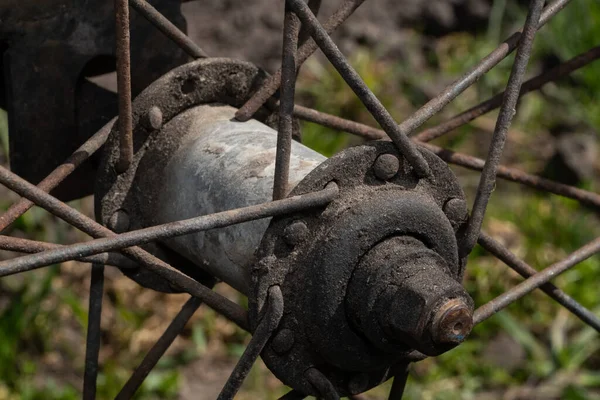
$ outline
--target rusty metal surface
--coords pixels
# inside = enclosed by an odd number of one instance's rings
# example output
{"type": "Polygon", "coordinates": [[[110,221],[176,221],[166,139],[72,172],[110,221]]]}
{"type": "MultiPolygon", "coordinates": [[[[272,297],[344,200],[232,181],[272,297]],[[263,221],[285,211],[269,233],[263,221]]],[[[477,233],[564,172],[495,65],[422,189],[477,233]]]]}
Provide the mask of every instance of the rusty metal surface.
{"type": "MultiPolygon", "coordinates": [[[[503,92],[496,95],[434,127],[423,130],[416,135],[414,139],[424,142],[428,142],[437,138],[495,109],[501,105],[504,94],[503,92]]],[[[522,96],[526,94],[539,89],[549,82],[552,82],[569,75],[576,70],[585,66],[599,59],[600,57],[600,46],[595,47],[565,62],[524,82],[521,88],[519,96],[522,96]]]]}
{"type": "Polygon", "coordinates": [[[131,163],[133,156],[132,117],[131,68],[130,41],[130,27],[129,4],[129,0],[114,0],[115,7],[116,43],[116,57],[117,87],[119,114],[118,120],[120,136],[120,158],[117,167],[117,171],[121,173],[125,171],[131,163]]]}
{"type": "MultiPolygon", "coordinates": [[[[411,345],[396,345],[393,352],[374,339],[379,333],[356,335],[359,328],[349,315],[361,314],[358,304],[347,299],[348,285],[359,262],[372,247],[389,237],[407,235],[418,237],[447,263],[449,280],[439,283],[440,291],[448,294],[463,290],[460,284],[465,262],[459,259],[456,234],[466,222],[467,210],[463,202],[462,214],[454,211],[451,221],[443,212],[444,206],[450,199],[464,199],[464,194],[446,164],[426,150],[422,153],[434,172],[435,180],[420,179],[410,167],[406,159],[400,156],[392,143],[380,142],[348,149],[319,166],[298,185],[291,194],[299,194],[318,189],[333,181],[340,187],[340,197],[325,208],[307,211],[295,216],[274,219],[257,253],[258,261],[252,272],[254,292],[249,298],[251,321],[256,319],[269,286],[281,284],[286,302],[286,312],[276,334],[263,353],[263,358],[271,370],[285,383],[306,394],[316,394],[303,373],[309,367],[319,365],[319,369],[342,395],[351,393],[347,381],[360,371],[367,374],[360,384],[352,385],[352,392],[364,391],[388,378],[389,367],[411,353],[411,345]],[[390,155],[399,158],[399,163],[385,162],[381,172],[377,160],[390,155]]],[[[436,290],[431,292],[431,313],[439,306],[436,290]]],[[[384,311],[377,307],[361,313],[371,315],[384,311]]],[[[368,301],[365,292],[361,289],[361,300],[368,301]]],[[[423,348],[431,349],[430,345],[423,343],[423,348]]],[[[372,298],[378,298],[376,288],[372,298]]],[[[388,281],[381,279],[383,287],[388,281]]]]}
{"type": "MultiPolygon", "coordinates": [[[[96,0],[81,2],[62,0],[42,1],[33,0],[15,1],[0,1],[0,41],[8,46],[4,56],[4,69],[10,130],[10,146],[11,166],[14,171],[33,183],[39,182],[116,114],[116,96],[87,81],[85,74],[102,73],[114,70],[115,42],[114,10],[112,1],[96,0]]],[[[141,16],[132,14],[131,27],[132,92],[134,96],[158,77],[187,60],[185,53],[171,44],[168,39],[141,16]]],[[[71,199],[92,193],[96,159],[85,163],[53,192],[62,199],[71,199]]],[[[152,0],[152,4],[178,27],[185,30],[185,21],[180,11],[180,3],[167,0],[152,0]]]]}
{"type": "Polygon", "coordinates": [[[515,115],[521,87],[533,47],[533,42],[538,29],[540,16],[546,0],[531,0],[530,6],[520,42],[504,95],[502,103],[491,140],[483,169],[479,181],[468,224],[466,229],[464,247],[460,249],[463,255],[469,254],[477,242],[489,200],[496,185],[497,174],[510,126],[515,115]]]}

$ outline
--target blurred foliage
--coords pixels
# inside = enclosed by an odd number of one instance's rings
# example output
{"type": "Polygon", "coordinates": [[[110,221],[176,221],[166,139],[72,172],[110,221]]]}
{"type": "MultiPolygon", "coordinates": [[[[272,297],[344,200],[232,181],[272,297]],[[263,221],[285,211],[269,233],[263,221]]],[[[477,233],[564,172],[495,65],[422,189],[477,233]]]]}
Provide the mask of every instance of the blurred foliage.
{"type": "MultiPolygon", "coordinates": [[[[596,333],[537,290],[475,328],[469,341],[444,355],[413,364],[406,399],[462,399],[533,398],[600,399],[600,339],[596,333]]],[[[2,279],[0,288],[0,399],[78,399],[80,388],[48,371],[43,360],[54,351],[52,338],[65,329],[62,314],[66,308],[78,334],[84,336],[87,323],[87,305],[74,287],[62,287],[57,295],[53,285],[62,268],[57,266],[15,279],[2,279]]],[[[410,33],[406,43],[408,59],[397,62],[378,58],[378,49],[363,49],[350,56],[351,63],[396,119],[401,120],[496,47],[497,43],[514,31],[524,19],[524,10],[513,1],[495,0],[488,31],[475,36],[459,32],[423,45],[424,38],[417,32],[410,33]]],[[[536,192],[511,183],[499,182],[490,203],[484,229],[507,245],[514,252],[538,270],[557,261],[600,234],[598,215],[570,200],[536,192]]],[[[536,173],[546,157],[540,145],[560,121],[600,131],[600,66],[597,62],[558,82],[546,85],[543,91],[527,95],[520,103],[519,112],[509,135],[506,158],[514,165],[536,173]]],[[[219,356],[231,361],[240,356],[248,339],[240,330],[232,327],[210,310],[202,310],[202,318],[190,325],[187,349],[164,357],[142,386],[136,398],[176,398],[182,382],[180,367],[210,354],[217,340],[225,346],[219,356]]],[[[534,76],[552,57],[564,61],[600,43],[600,1],[582,0],[573,3],[539,31],[528,76],[534,76]]],[[[98,384],[98,398],[113,398],[145,354],[132,351],[128,342],[154,314],[152,307],[131,307],[131,295],[114,290],[108,296],[115,309],[119,339],[110,341],[115,353],[102,364],[98,384]]],[[[311,59],[301,70],[297,93],[299,103],[374,126],[375,122],[332,67],[311,59]]],[[[470,256],[465,285],[479,306],[523,280],[478,246],[470,256]]],[[[592,257],[553,281],[585,306],[600,314],[597,283],[600,278],[600,258],[592,257]]],[[[510,56],[466,91],[429,123],[434,124],[504,89],[514,56],[510,56]]],[[[495,113],[491,113],[439,140],[442,145],[484,157],[495,113]]],[[[36,239],[63,243],[69,229],[44,212],[34,208],[15,223],[12,231],[36,239]]],[[[303,143],[329,156],[346,147],[361,143],[361,139],[306,122],[303,126],[303,143]]],[[[239,398],[276,398],[285,392],[260,362],[252,369],[239,398]]],[[[70,356],[77,375],[81,378],[83,348],[66,346],[60,350],[70,356]]],[[[478,174],[455,169],[471,201],[478,174]]],[[[0,142],[5,156],[8,151],[6,114],[0,111],[0,142]]],[[[386,398],[389,383],[370,392],[370,398],[386,398]]],[[[0,197],[0,208],[7,209],[11,199],[0,197]]],[[[598,180],[585,183],[586,188],[598,189],[598,180]]]]}

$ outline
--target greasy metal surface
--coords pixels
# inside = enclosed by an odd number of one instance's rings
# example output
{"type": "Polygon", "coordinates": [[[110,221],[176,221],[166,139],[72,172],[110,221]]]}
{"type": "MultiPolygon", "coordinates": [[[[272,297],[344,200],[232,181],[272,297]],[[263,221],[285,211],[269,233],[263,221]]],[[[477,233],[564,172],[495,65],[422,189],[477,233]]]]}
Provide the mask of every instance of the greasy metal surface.
{"type": "Polygon", "coordinates": [[[279,335],[264,349],[263,358],[271,370],[285,383],[307,394],[316,394],[301,372],[312,366],[319,366],[319,370],[330,380],[340,394],[349,394],[349,380],[356,371],[368,371],[365,388],[373,387],[388,377],[388,368],[411,351],[405,346],[403,352],[392,354],[376,347],[363,335],[359,335],[346,317],[348,310],[345,298],[348,283],[360,259],[375,245],[388,237],[406,234],[416,236],[447,261],[452,278],[457,285],[462,277],[464,262],[458,258],[456,232],[464,225],[467,209],[457,221],[449,221],[442,211],[444,205],[452,198],[464,198],[462,191],[446,164],[427,151],[421,152],[433,170],[435,180],[419,179],[405,159],[400,157],[400,172],[388,180],[378,178],[373,168],[378,157],[384,154],[399,155],[394,145],[387,141],[348,149],[320,165],[293,190],[292,195],[317,190],[334,181],[339,185],[340,197],[325,208],[308,211],[286,218],[274,218],[257,254],[258,261],[252,271],[254,292],[250,299],[251,320],[255,320],[264,300],[266,291],[271,285],[281,284],[286,302],[286,312],[277,331],[293,332],[293,338],[285,338],[293,344],[287,352],[281,352],[279,335]],[[303,223],[309,231],[288,228],[303,223]]]}
{"type": "MultiPolygon", "coordinates": [[[[114,70],[115,40],[115,29],[113,1],[98,0],[82,1],[55,0],[51,1],[24,0],[18,1],[0,1],[0,42],[9,46],[3,56],[9,121],[11,168],[17,173],[36,184],[61,163],[79,146],[116,114],[116,96],[87,81],[84,76],[90,68],[102,73],[114,70]]],[[[134,95],[163,74],[188,60],[186,54],[176,47],[147,21],[138,15],[132,15],[131,28],[132,91],[134,95]]],[[[92,193],[96,159],[86,162],[55,190],[55,194],[64,199],[71,199],[92,193]]],[[[153,0],[152,4],[178,27],[185,29],[185,21],[180,11],[180,3],[167,0],[153,0]]]]}
{"type": "Polygon", "coordinates": [[[464,247],[460,249],[462,255],[469,254],[477,242],[489,200],[496,184],[497,172],[510,126],[515,115],[521,87],[527,67],[533,46],[533,42],[537,31],[540,17],[545,0],[531,0],[529,10],[523,30],[522,36],[501,105],[493,134],[492,135],[484,167],[483,167],[465,234],[464,247]]]}

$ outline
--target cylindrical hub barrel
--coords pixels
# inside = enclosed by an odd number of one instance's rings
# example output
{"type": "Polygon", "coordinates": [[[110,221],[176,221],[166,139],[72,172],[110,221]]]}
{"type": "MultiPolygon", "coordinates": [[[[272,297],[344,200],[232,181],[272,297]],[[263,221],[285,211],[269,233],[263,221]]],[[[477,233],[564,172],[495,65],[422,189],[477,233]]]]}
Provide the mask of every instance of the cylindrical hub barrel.
{"type": "MultiPolygon", "coordinates": [[[[164,170],[164,187],[160,188],[159,202],[154,220],[160,223],[175,221],[266,202],[272,199],[277,136],[277,131],[255,120],[241,123],[234,119],[235,109],[228,106],[202,105],[185,111],[167,123],[160,134],[168,136],[176,130],[180,138],[184,129],[184,138],[164,170]]],[[[201,262],[205,270],[244,293],[248,293],[247,265],[252,261],[255,252],[269,223],[269,219],[260,220],[171,239],[166,242],[168,246],[194,262],[201,262]]],[[[297,142],[292,143],[289,185],[289,191],[318,165],[325,161],[325,157],[297,142]]]]}

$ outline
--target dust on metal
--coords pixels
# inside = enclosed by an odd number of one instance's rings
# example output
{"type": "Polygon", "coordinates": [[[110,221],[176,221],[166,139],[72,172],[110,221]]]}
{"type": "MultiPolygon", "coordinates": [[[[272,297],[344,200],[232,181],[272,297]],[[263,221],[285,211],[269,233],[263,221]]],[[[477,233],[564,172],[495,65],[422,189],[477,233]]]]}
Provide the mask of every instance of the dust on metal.
{"type": "Polygon", "coordinates": [[[115,0],[116,51],[117,81],[118,90],[119,118],[118,118],[120,137],[120,159],[116,170],[121,173],[127,170],[133,158],[132,104],[131,83],[130,31],[129,0],[115,0]]]}
{"type": "Polygon", "coordinates": [[[325,55],[375,119],[386,132],[420,177],[431,177],[431,171],[414,144],[399,127],[387,110],[364,82],[360,76],[348,62],[332,40],[329,35],[304,2],[300,0],[287,0],[286,4],[290,6],[309,30],[313,38],[325,55]]]}
{"type": "Polygon", "coordinates": [[[297,17],[289,8],[286,3],[283,36],[283,45],[281,85],[281,98],[279,108],[277,146],[275,167],[273,189],[273,200],[278,200],[284,198],[288,191],[288,186],[293,126],[293,115],[296,79],[296,73],[298,38],[300,30],[300,22],[297,17]]]}

